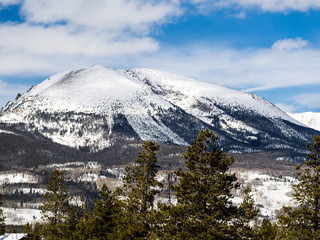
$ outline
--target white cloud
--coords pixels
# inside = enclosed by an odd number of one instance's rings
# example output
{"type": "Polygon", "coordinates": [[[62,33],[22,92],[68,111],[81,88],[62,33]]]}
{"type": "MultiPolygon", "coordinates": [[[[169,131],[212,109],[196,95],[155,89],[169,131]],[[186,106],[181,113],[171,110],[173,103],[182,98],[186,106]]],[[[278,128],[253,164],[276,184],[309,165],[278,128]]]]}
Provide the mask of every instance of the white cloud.
{"type": "Polygon", "coordinates": [[[171,1],[120,0],[89,0],[91,1],[83,0],[24,0],[22,7],[22,12],[28,22],[51,24],[64,21],[71,25],[81,27],[92,27],[110,31],[110,30],[118,32],[123,30],[138,31],[148,31],[154,23],[159,24],[167,21],[169,17],[175,16],[181,13],[178,5],[171,1]]]}
{"type": "Polygon", "coordinates": [[[293,49],[290,51],[278,51],[274,49],[256,49],[236,50],[218,47],[220,48],[187,46],[179,49],[170,49],[165,52],[160,52],[156,55],[142,57],[130,62],[136,62],[138,66],[157,68],[168,71],[221,85],[243,90],[250,91],[264,90],[276,88],[298,86],[308,84],[320,85],[320,69],[318,65],[320,61],[320,50],[307,48],[303,49],[293,49]]]}
{"type": "Polygon", "coordinates": [[[190,2],[197,5],[200,9],[207,8],[215,9],[228,8],[244,8],[250,10],[255,9],[259,9],[263,11],[277,12],[296,11],[307,11],[311,9],[320,9],[320,1],[316,0],[190,0],[190,2]]]}
{"type": "Polygon", "coordinates": [[[109,34],[106,32],[98,32],[90,30],[78,32],[74,32],[72,28],[63,25],[53,26],[49,28],[42,26],[35,26],[28,24],[18,24],[6,23],[0,25],[0,34],[1,36],[0,49],[4,54],[9,53],[17,53],[37,55],[73,55],[96,56],[106,56],[116,54],[129,54],[144,51],[152,51],[158,48],[158,43],[152,39],[145,37],[136,37],[129,35],[123,34],[123,36],[119,36],[115,34],[109,34]]]}
{"type": "Polygon", "coordinates": [[[21,2],[21,0],[0,0],[0,6],[4,6],[13,5],[17,4],[21,2]]]}
{"type": "Polygon", "coordinates": [[[304,107],[311,108],[319,108],[319,102],[320,92],[316,93],[309,93],[299,94],[293,97],[294,101],[298,104],[304,107]]]}
{"type": "Polygon", "coordinates": [[[25,23],[0,23],[0,51],[1,55],[0,64],[0,75],[12,74],[28,72],[49,73],[84,64],[90,65],[102,59],[109,59],[136,54],[155,51],[159,48],[159,44],[155,39],[148,36],[155,26],[162,24],[181,14],[176,0],[161,1],[157,0],[92,0],[88,1],[82,0],[22,0],[20,12],[24,17],[25,23]]]}
{"type": "Polygon", "coordinates": [[[282,50],[289,50],[293,49],[302,48],[308,45],[308,41],[304,40],[299,37],[298,37],[294,39],[284,39],[276,41],[272,46],[273,49],[282,50]]]}

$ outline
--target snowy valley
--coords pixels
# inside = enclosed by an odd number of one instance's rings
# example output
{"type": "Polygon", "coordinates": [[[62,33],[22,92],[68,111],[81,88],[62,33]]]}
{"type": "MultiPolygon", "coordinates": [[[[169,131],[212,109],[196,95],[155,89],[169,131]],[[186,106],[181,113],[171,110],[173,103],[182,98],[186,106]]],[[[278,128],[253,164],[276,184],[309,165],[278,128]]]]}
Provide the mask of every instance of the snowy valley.
{"type": "MultiPolygon", "coordinates": [[[[106,168],[96,162],[72,162],[64,164],[55,164],[44,166],[40,166],[36,169],[30,169],[23,172],[8,171],[0,173],[0,178],[2,185],[1,193],[5,199],[12,199],[5,201],[4,213],[7,225],[22,226],[28,222],[31,223],[42,222],[40,206],[41,206],[41,197],[45,192],[48,179],[44,178],[43,173],[44,169],[49,174],[51,169],[57,169],[64,172],[69,187],[71,191],[75,195],[72,200],[72,204],[80,206],[81,204],[80,198],[85,191],[88,198],[96,198],[95,192],[105,183],[112,190],[122,186],[122,179],[125,166],[114,166],[110,168],[106,168]],[[74,190],[78,188],[83,191],[74,190]]],[[[234,193],[234,203],[238,204],[242,201],[244,188],[248,186],[252,189],[253,198],[255,202],[260,210],[259,219],[268,218],[274,221],[281,211],[282,206],[294,206],[291,194],[291,185],[297,183],[297,179],[287,172],[282,170],[253,169],[235,168],[231,168],[231,172],[236,174],[238,180],[241,184],[241,188],[234,193]],[[286,173],[291,176],[282,175],[286,173]]],[[[168,174],[172,172],[168,170],[162,170],[157,174],[157,178],[164,183],[164,190],[157,195],[156,201],[168,202],[168,174]]]]}

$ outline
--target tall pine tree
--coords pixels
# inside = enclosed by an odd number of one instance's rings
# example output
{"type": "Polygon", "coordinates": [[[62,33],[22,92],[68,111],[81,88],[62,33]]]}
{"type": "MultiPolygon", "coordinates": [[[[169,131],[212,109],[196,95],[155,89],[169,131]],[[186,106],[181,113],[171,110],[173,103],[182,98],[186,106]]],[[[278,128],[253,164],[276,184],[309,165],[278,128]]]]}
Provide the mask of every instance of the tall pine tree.
{"type": "Polygon", "coordinates": [[[307,155],[308,160],[305,163],[306,167],[302,168],[302,164],[296,167],[299,183],[293,186],[293,197],[299,206],[295,208],[291,207],[284,207],[284,214],[278,218],[281,229],[281,238],[286,239],[320,239],[320,136],[313,136],[313,144],[306,144],[306,147],[309,152],[307,155]]]}
{"type": "Polygon", "coordinates": [[[69,196],[68,189],[65,183],[63,172],[57,170],[53,170],[50,179],[50,181],[47,186],[47,191],[43,197],[43,203],[41,209],[42,218],[46,223],[43,229],[43,234],[45,237],[45,239],[67,239],[70,234],[67,228],[67,222],[69,210],[69,201],[72,198],[69,196]]]}
{"type": "Polygon", "coordinates": [[[123,200],[124,204],[124,212],[118,232],[120,239],[139,239],[147,237],[150,234],[152,225],[150,222],[150,217],[154,204],[155,195],[159,192],[159,188],[163,185],[155,178],[159,168],[157,161],[156,153],[159,149],[159,145],[157,145],[153,142],[149,141],[142,144],[143,150],[139,154],[134,164],[129,165],[125,170],[124,185],[123,189],[120,191],[124,198],[123,200]]]}
{"type": "MultiPolygon", "coordinates": [[[[189,146],[184,156],[187,171],[180,170],[175,172],[179,179],[179,183],[173,187],[177,200],[177,205],[168,206],[164,205],[160,206],[163,213],[164,222],[159,221],[157,225],[160,229],[157,234],[162,238],[167,239],[241,239],[242,237],[237,227],[247,226],[247,218],[253,217],[256,213],[249,196],[245,203],[246,209],[240,213],[240,208],[232,204],[233,192],[240,187],[235,175],[228,172],[230,166],[234,161],[233,157],[228,157],[218,148],[216,143],[218,138],[213,132],[207,129],[201,130],[193,145],[189,146]],[[244,221],[239,220],[240,214],[243,219],[244,221]],[[248,212],[252,210],[252,215],[248,212]]],[[[250,231],[250,228],[245,229],[250,231]]]]}
{"type": "Polygon", "coordinates": [[[76,226],[76,230],[74,231],[72,239],[77,240],[88,240],[86,239],[97,240],[118,239],[116,230],[117,230],[118,223],[121,218],[121,206],[118,201],[113,194],[104,183],[99,193],[99,199],[95,201],[95,205],[92,213],[88,212],[87,208],[85,205],[83,215],[79,222],[76,226]]]}

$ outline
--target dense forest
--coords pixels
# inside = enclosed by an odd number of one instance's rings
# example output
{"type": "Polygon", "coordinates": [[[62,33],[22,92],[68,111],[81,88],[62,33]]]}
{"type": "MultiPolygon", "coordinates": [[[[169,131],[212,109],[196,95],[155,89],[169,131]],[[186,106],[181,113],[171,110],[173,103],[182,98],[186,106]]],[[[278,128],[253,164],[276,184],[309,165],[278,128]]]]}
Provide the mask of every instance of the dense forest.
{"type": "MultiPolygon", "coordinates": [[[[123,182],[123,187],[112,191],[105,185],[100,189],[98,198],[91,205],[83,195],[81,207],[71,204],[72,196],[66,184],[63,172],[54,169],[42,200],[42,214],[43,224],[26,224],[25,229],[26,236],[22,239],[151,239],[320,239],[320,136],[314,136],[312,144],[307,144],[307,160],[304,165],[300,164],[296,169],[299,182],[293,186],[293,197],[298,204],[296,208],[284,206],[282,213],[276,221],[258,218],[259,211],[252,198],[251,190],[246,187],[242,202],[236,205],[233,201],[235,190],[239,189],[240,185],[234,173],[230,173],[229,168],[234,162],[233,157],[225,154],[217,145],[218,137],[211,130],[201,130],[197,138],[192,145],[188,147],[183,157],[185,161],[185,167],[172,172],[170,176],[179,180],[169,185],[170,193],[167,201],[155,201],[156,194],[160,192],[163,187],[162,183],[155,177],[160,167],[157,162],[157,151],[161,147],[153,142],[144,142],[135,162],[126,167],[123,182]]],[[[0,230],[4,232],[4,220],[3,216],[0,220],[0,230]]]]}

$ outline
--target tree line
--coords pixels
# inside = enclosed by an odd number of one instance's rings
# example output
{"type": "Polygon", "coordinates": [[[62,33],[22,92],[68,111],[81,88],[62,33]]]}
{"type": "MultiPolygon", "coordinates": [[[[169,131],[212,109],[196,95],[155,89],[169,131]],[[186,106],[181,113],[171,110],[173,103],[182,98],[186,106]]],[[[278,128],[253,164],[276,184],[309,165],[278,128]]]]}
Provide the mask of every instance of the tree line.
{"type": "Polygon", "coordinates": [[[66,186],[63,173],[57,170],[52,171],[51,179],[47,187],[47,193],[43,196],[42,213],[43,224],[26,225],[26,235],[23,239],[75,239],[79,240],[90,239],[94,240],[113,239],[228,239],[320,239],[320,137],[315,135],[313,144],[307,144],[307,156],[306,167],[298,166],[297,171],[299,183],[293,186],[293,197],[298,203],[297,207],[284,207],[282,215],[273,223],[268,219],[258,220],[259,211],[253,200],[250,189],[246,187],[243,201],[239,204],[233,204],[234,192],[240,188],[235,174],[229,172],[229,167],[234,163],[234,159],[221,151],[217,145],[217,136],[207,129],[201,131],[192,145],[188,147],[184,155],[186,171],[179,170],[174,172],[178,179],[178,183],[169,186],[175,195],[176,203],[155,201],[156,194],[163,188],[163,184],[157,180],[156,175],[159,169],[156,156],[159,146],[153,142],[149,141],[142,144],[143,148],[134,163],[126,167],[122,187],[113,192],[104,184],[99,193],[99,198],[95,200],[93,208],[90,208],[82,196],[82,206],[75,206],[70,203],[71,197],[66,186]]]}

